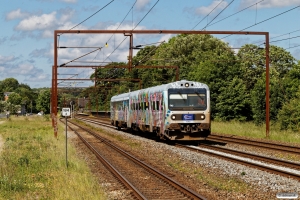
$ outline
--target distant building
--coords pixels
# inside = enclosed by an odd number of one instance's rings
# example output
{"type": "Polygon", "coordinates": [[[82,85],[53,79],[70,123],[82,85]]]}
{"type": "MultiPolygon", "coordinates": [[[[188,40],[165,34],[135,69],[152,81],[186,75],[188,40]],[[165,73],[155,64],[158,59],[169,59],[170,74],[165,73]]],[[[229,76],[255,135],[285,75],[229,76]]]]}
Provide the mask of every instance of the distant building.
{"type": "Polygon", "coordinates": [[[14,92],[4,92],[4,101],[7,101],[9,97],[10,94],[14,92]]]}

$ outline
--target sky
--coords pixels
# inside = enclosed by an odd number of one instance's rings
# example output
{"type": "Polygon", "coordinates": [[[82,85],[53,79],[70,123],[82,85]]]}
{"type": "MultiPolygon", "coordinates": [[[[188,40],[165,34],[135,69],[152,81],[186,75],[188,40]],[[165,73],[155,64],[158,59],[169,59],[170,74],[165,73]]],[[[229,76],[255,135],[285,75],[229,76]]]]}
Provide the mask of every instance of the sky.
{"type": "MultiPolygon", "coordinates": [[[[16,78],[20,84],[26,84],[33,88],[51,87],[52,73],[52,67],[54,63],[54,30],[60,30],[188,30],[233,31],[253,31],[270,32],[270,44],[278,46],[291,53],[296,59],[300,61],[300,25],[299,21],[300,11],[300,0],[196,0],[8,0],[0,0],[1,4],[0,11],[1,15],[0,20],[0,81],[9,78],[16,78]]],[[[63,34],[58,37],[58,47],[69,47],[58,49],[58,64],[104,65],[110,62],[127,62],[129,43],[129,38],[121,34],[63,34]]],[[[93,84],[92,82],[83,80],[89,78],[94,69],[90,68],[58,68],[58,79],[82,79],[82,81],[58,81],[59,87],[85,87],[93,84]]],[[[264,36],[242,35],[214,35],[230,45],[230,47],[237,49],[246,44],[264,45],[264,36]]],[[[173,35],[164,34],[160,35],[143,34],[133,35],[133,45],[158,45],[169,40],[173,35]]],[[[134,50],[135,55],[138,50],[134,50]]]]}

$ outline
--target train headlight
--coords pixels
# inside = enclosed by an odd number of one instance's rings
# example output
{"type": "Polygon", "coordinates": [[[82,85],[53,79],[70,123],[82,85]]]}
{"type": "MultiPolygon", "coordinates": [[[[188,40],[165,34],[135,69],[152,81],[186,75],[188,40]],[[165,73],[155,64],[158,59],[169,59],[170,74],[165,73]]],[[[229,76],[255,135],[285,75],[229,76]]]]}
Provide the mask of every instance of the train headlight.
{"type": "Polygon", "coordinates": [[[176,118],[175,114],[174,116],[173,114],[171,117],[172,120],[175,120],[176,118]]]}
{"type": "Polygon", "coordinates": [[[189,83],[185,83],[185,87],[189,87],[189,83]]]}
{"type": "Polygon", "coordinates": [[[205,115],[200,115],[200,119],[203,120],[205,119],[205,115]]]}

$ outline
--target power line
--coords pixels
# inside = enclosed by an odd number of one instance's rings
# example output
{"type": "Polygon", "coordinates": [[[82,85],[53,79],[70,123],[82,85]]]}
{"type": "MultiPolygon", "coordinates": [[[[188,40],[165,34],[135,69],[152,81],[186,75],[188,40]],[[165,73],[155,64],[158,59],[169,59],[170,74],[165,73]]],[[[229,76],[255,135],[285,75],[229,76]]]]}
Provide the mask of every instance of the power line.
{"type": "MultiPolygon", "coordinates": [[[[137,0],[135,2],[131,7],[123,19],[119,25],[116,29],[117,31],[122,24],[130,12],[132,9],[133,11],[133,8],[137,2],[137,0]]],[[[108,44],[108,43],[115,34],[112,34],[110,38],[106,41],[106,44],[108,44]]],[[[93,60],[95,60],[98,55],[100,51],[96,54],[96,55],[93,60]]]]}
{"type": "MultiPolygon", "coordinates": [[[[76,25],[70,29],[68,30],[71,30],[75,28],[83,23],[98,13],[112,3],[115,0],[111,0],[110,2],[101,8],[90,16],[76,25]]],[[[97,49],[82,56],[72,60],[68,62],[61,65],[60,66],[60,67],[72,62],[80,58],[85,56],[98,50],[101,50],[102,47],[98,48],[97,49]]],[[[58,37],[58,47],[59,45],[59,39],[62,34],[59,34],[58,37]]]]}
{"type": "Polygon", "coordinates": [[[62,67],[76,60],[78,60],[78,59],[90,54],[94,52],[102,49],[104,47],[101,47],[97,48],[97,49],[83,55],[68,62],[60,65],[59,67],[62,67]]]}
{"type": "MultiPolygon", "coordinates": [[[[156,1],[156,2],[151,8],[144,16],[137,24],[132,30],[134,30],[145,18],[157,4],[159,1],[159,0],[156,1]]],[[[103,61],[104,63],[107,59],[111,59],[109,58],[119,47],[128,37],[127,35],[120,43],[113,51],[113,52],[108,55],[103,61]]],[[[134,6],[136,2],[134,4],[132,7],[133,9],[133,6],[134,6]]]]}
{"type": "Polygon", "coordinates": [[[221,10],[222,11],[218,13],[204,28],[201,29],[204,30],[213,20],[214,22],[214,18],[215,20],[225,9],[229,7],[229,5],[233,3],[234,0],[232,0],[225,8],[221,10]]]}
{"type": "Polygon", "coordinates": [[[202,18],[202,20],[195,25],[191,30],[195,29],[195,27],[196,27],[206,18],[220,5],[223,1],[223,0],[219,2],[204,18],[202,18]]]}
{"type": "MultiPolygon", "coordinates": [[[[76,25],[70,29],[68,30],[71,30],[75,28],[83,23],[92,17],[105,8],[113,2],[115,0],[111,0],[110,2],[101,8],[93,14],[81,22],[76,25]]],[[[61,33],[60,35],[62,35],[61,33]]]]}
{"type": "MultiPolygon", "coordinates": [[[[145,15],[138,23],[133,29],[134,30],[145,18],[150,12],[157,4],[159,1],[159,0],[156,1],[156,2],[151,8],[145,15]]],[[[125,40],[126,39],[128,38],[128,36],[122,41],[121,42],[114,50],[111,54],[107,56],[105,60],[103,62],[107,60],[116,50],[125,40]]]]}
{"type": "MultiPolygon", "coordinates": [[[[300,5],[298,6],[297,6],[288,10],[283,12],[271,17],[259,22],[255,24],[245,28],[239,31],[237,31],[237,33],[245,30],[252,27],[267,21],[274,18],[284,14],[293,10],[299,7],[300,7],[300,5]]],[[[221,39],[221,40],[228,37],[232,35],[233,34],[231,34],[226,36],[222,38],[221,39]]]]}
{"type": "Polygon", "coordinates": [[[144,19],[151,11],[156,5],[159,1],[160,0],[157,0],[157,1],[146,14],[140,21],[141,22],[137,22],[139,23],[132,29],[134,30],[144,19]]]}
{"type": "Polygon", "coordinates": [[[295,45],[297,46],[293,46],[285,49],[285,50],[295,48],[300,46],[300,45],[295,45]]]}
{"type": "Polygon", "coordinates": [[[294,36],[296,37],[291,37],[278,40],[270,41],[270,43],[278,42],[291,39],[300,37],[300,36],[294,36]]]}
{"type": "Polygon", "coordinates": [[[259,3],[260,3],[265,0],[261,0],[261,1],[255,3],[237,12],[222,19],[218,21],[207,26],[208,27],[218,23],[235,15],[248,9],[258,4],[259,3]]]}
{"type": "MultiPolygon", "coordinates": [[[[300,29],[297,29],[297,30],[287,33],[279,35],[279,36],[272,37],[269,39],[273,39],[287,35],[291,35],[289,34],[294,33],[300,31],[300,29]]],[[[265,44],[261,42],[263,42],[264,41],[260,41],[253,43],[253,44],[262,43],[258,45],[259,46],[265,44]]]]}

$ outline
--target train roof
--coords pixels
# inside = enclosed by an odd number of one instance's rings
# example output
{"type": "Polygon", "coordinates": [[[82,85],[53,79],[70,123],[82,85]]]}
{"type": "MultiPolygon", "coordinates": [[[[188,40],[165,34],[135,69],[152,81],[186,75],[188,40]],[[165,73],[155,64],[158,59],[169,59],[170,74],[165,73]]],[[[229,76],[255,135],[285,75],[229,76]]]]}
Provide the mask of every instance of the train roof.
{"type": "Polygon", "coordinates": [[[130,92],[117,95],[113,96],[111,99],[112,103],[114,101],[126,100],[129,99],[129,96],[134,96],[141,92],[148,92],[153,93],[155,92],[166,91],[170,88],[204,88],[209,91],[209,87],[205,84],[200,82],[184,80],[180,80],[182,81],[178,81],[165,84],[147,88],[130,92]]]}

